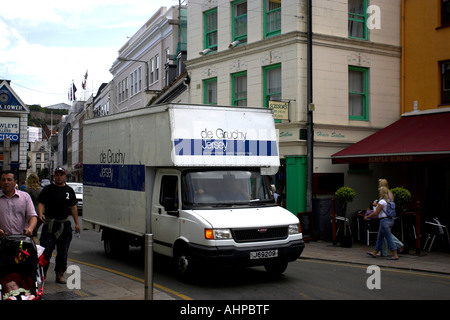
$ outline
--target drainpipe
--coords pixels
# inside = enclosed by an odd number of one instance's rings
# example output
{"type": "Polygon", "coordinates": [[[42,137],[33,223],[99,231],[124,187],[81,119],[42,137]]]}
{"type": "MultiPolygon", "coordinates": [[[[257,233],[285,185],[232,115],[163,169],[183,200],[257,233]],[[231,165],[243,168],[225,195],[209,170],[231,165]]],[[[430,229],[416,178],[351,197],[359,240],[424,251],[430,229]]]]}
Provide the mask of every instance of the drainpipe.
{"type": "Polygon", "coordinates": [[[307,181],[306,204],[306,211],[312,211],[312,185],[313,163],[313,88],[312,65],[312,0],[307,0],[307,181]]]}

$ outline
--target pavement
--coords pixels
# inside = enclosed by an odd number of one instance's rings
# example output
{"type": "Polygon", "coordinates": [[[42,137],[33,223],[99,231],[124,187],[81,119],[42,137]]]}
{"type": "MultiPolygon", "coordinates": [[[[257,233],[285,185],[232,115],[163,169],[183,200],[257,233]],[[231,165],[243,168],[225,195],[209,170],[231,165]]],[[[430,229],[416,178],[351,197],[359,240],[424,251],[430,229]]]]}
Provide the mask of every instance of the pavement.
{"type": "MultiPolygon", "coordinates": [[[[69,289],[68,285],[55,283],[52,265],[49,269],[42,300],[145,300],[145,287],[144,280],[112,270],[72,260],[69,265],[73,264],[80,268],[80,289],[69,289]]],[[[306,259],[320,260],[341,263],[365,265],[376,265],[380,267],[422,272],[430,272],[450,275],[450,253],[434,251],[429,252],[423,251],[417,254],[412,248],[409,253],[401,254],[398,261],[390,261],[385,257],[371,258],[365,253],[373,249],[373,245],[369,247],[362,243],[354,242],[351,248],[345,248],[328,241],[310,241],[305,243],[305,249],[299,260],[306,259]]],[[[153,284],[153,300],[189,300],[189,298],[168,288],[153,284]]],[[[67,279],[76,273],[72,271],[71,274],[66,274],[67,279]]],[[[77,284],[73,280],[71,284],[77,284]]],[[[53,257],[50,263],[53,264],[53,257]]]]}

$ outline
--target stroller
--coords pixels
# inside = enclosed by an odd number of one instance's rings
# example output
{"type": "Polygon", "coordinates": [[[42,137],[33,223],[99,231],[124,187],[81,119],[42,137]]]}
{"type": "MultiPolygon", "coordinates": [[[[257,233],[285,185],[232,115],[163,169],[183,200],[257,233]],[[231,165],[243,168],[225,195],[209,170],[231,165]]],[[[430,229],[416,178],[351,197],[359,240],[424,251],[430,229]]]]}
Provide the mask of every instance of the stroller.
{"type": "Polygon", "coordinates": [[[43,268],[47,263],[43,258],[42,254],[43,248],[36,245],[30,237],[23,235],[11,235],[0,238],[0,300],[3,300],[7,291],[6,284],[13,281],[22,289],[18,289],[15,296],[17,300],[38,300],[42,297],[44,290],[44,281],[43,268]],[[24,292],[26,289],[26,295],[24,292]]]}

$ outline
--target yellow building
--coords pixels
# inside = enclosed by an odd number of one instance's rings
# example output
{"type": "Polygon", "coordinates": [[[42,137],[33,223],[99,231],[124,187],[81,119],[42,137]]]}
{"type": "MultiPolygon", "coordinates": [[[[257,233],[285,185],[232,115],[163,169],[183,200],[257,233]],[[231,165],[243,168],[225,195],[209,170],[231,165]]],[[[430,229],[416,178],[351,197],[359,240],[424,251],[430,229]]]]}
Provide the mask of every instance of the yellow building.
{"type": "Polygon", "coordinates": [[[403,49],[402,88],[402,113],[418,110],[425,110],[450,107],[450,0],[402,0],[402,45],[403,49]]]}

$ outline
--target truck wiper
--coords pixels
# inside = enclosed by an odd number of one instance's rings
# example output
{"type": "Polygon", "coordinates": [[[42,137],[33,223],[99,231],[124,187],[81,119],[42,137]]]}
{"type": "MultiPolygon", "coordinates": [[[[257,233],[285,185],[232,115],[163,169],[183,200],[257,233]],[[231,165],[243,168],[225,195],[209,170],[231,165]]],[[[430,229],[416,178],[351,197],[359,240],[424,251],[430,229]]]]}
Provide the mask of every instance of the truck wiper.
{"type": "Polygon", "coordinates": [[[267,204],[275,204],[275,201],[272,199],[262,199],[264,200],[258,199],[252,199],[252,201],[251,199],[249,203],[250,205],[267,204]]]}

